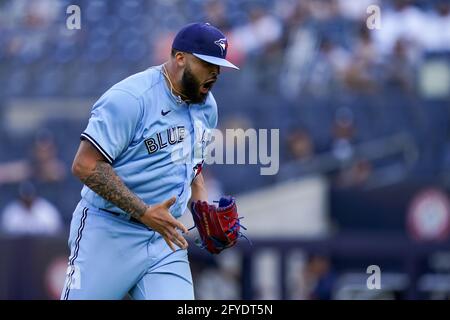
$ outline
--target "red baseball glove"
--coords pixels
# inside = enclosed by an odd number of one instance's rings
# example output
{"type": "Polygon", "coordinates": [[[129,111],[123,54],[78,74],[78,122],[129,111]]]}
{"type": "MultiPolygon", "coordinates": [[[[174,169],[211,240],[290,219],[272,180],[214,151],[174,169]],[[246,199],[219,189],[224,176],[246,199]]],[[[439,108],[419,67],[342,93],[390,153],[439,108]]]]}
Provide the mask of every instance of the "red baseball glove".
{"type": "MultiPolygon", "coordinates": [[[[235,245],[239,237],[243,236],[240,231],[241,226],[238,215],[236,203],[234,197],[228,196],[223,196],[218,202],[218,206],[209,204],[205,201],[191,202],[191,210],[194,222],[198,230],[203,249],[204,248],[213,254],[217,254],[225,249],[235,245]]],[[[242,226],[245,231],[246,229],[242,226]]]]}

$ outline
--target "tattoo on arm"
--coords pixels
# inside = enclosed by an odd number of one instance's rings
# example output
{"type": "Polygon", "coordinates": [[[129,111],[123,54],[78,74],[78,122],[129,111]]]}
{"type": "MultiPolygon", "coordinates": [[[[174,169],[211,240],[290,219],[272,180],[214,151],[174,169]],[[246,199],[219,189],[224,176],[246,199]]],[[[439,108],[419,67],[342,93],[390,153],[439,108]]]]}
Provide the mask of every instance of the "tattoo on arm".
{"type": "Polygon", "coordinates": [[[131,214],[135,218],[140,218],[144,214],[148,207],[145,203],[134,194],[129,189],[117,175],[110,164],[102,161],[97,161],[95,169],[89,176],[81,178],[81,181],[100,196],[114,204],[126,212],[131,214]]]}

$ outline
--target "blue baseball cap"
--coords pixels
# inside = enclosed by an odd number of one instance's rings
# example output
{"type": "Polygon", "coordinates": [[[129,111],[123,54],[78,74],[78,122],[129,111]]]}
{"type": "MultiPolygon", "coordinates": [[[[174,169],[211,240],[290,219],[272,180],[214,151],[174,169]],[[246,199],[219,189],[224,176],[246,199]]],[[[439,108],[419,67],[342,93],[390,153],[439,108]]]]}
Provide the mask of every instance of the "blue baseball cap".
{"type": "Polygon", "coordinates": [[[218,29],[208,23],[192,23],[183,27],[176,35],[173,41],[172,48],[179,51],[190,53],[200,59],[212,64],[237,69],[239,68],[227,60],[225,60],[228,46],[227,40],[224,34],[218,29]]]}

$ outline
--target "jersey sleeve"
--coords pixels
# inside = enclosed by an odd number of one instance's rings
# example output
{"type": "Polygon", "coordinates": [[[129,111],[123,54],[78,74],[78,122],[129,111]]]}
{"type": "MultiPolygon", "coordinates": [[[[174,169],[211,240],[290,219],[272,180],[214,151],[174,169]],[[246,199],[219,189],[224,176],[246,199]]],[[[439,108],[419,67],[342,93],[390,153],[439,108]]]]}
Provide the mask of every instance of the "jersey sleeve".
{"type": "Polygon", "coordinates": [[[139,100],[134,96],[126,91],[115,89],[111,89],[101,97],[93,106],[87,127],[81,135],[81,139],[90,141],[101,154],[111,163],[126,149],[132,140],[141,116],[141,106],[139,100]]]}
{"type": "Polygon", "coordinates": [[[214,98],[211,93],[209,103],[211,107],[209,110],[207,117],[210,130],[211,129],[213,129],[217,127],[218,119],[218,109],[217,104],[215,98],[214,98]]]}

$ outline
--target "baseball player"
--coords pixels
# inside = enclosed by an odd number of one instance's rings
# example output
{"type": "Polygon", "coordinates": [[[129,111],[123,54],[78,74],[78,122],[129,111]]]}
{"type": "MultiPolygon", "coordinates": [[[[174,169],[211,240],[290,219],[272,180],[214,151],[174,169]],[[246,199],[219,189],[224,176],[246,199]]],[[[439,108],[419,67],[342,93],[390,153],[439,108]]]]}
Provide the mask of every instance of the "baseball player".
{"type": "MultiPolygon", "coordinates": [[[[73,163],[72,171],[84,184],[81,194],[81,199],[73,213],[68,244],[70,248],[69,265],[61,299],[121,299],[128,294],[134,299],[194,299],[192,280],[187,253],[188,244],[183,235],[189,231],[177,220],[189,205],[192,211],[194,203],[205,203],[207,196],[201,172],[208,135],[217,124],[217,104],[210,90],[218,78],[221,67],[239,68],[226,60],[227,40],[222,32],[208,23],[193,23],[182,28],[174,38],[169,61],[131,76],[113,86],[94,104],[88,124],[81,136],[81,142],[73,163]]],[[[233,203],[222,198],[220,206],[227,207],[233,203]]]]}

